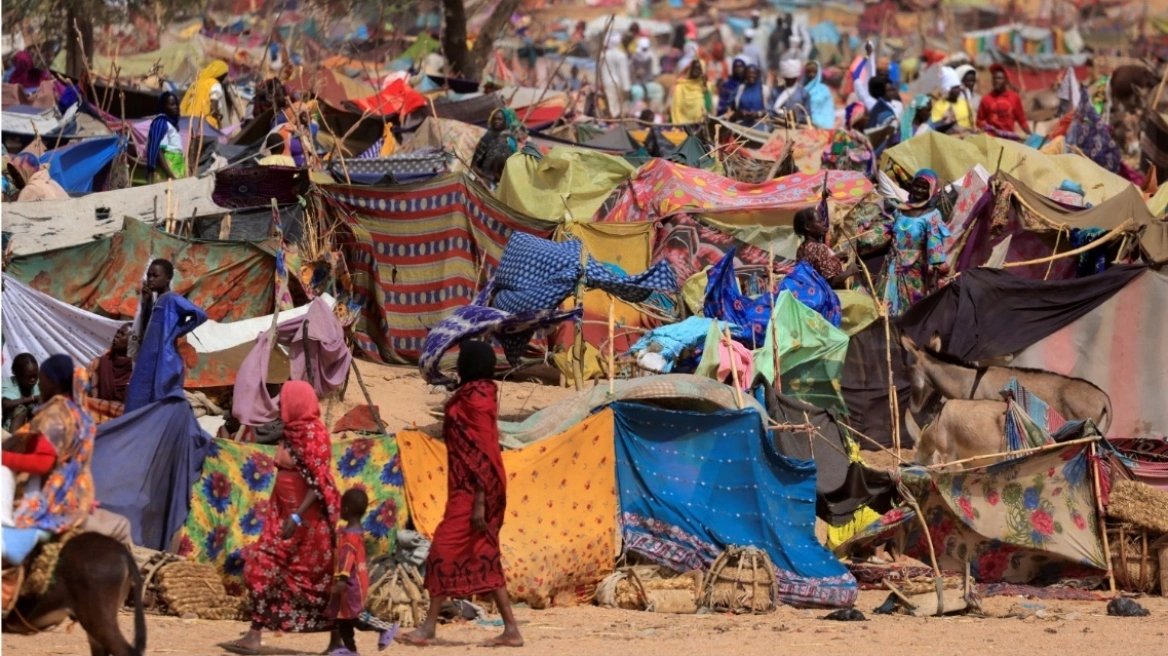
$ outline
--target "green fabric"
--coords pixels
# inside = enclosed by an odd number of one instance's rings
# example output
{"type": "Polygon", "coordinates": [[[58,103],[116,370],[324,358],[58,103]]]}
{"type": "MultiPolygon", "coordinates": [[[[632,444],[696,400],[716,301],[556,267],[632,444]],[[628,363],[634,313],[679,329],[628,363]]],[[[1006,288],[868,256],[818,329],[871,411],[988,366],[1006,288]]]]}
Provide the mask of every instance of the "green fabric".
{"type": "Polygon", "coordinates": [[[182,151],[173,151],[162,148],[161,155],[167,162],[171,171],[176,177],[181,178],[186,177],[186,161],[182,151]]]}
{"type": "Polygon", "coordinates": [[[627,180],[636,172],[635,168],[622,158],[590,150],[563,146],[553,147],[542,159],[512,156],[508,160],[496,193],[499,200],[521,214],[552,221],[589,221],[616,187],[627,180]]]}
{"type": "Polygon", "coordinates": [[[864,291],[850,290],[835,290],[840,300],[842,311],[842,318],[840,329],[849,337],[853,336],[868,326],[879,318],[878,310],[871,297],[864,291]]]}
{"type": "Polygon", "coordinates": [[[802,239],[794,233],[793,225],[739,225],[724,223],[703,215],[697,215],[697,219],[709,227],[724,233],[764,251],[768,251],[773,244],[775,257],[781,259],[795,260],[797,251],[802,239]]]}
{"type": "Polygon", "coordinates": [[[434,52],[439,50],[441,46],[440,42],[436,40],[426,33],[422,33],[417,38],[413,44],[398,58],[413,61],[419,61],[434,52]]]}
{"type": "Polygon", "coordinates": [[[764,346],[754,352],[755,375],[761,374],[773,383],[774,375],[773,338],[776,332],[779,339],[782,392],[821,408],[848,412],[841,391],[840,381],[848,346],[848,336],[825,320],[821,315],[800,302],[788,291],[782,291],[771,317],[772,324],[778,327],[777,331],[768,330],[764,346]]]}
{"type": "Polygon", "coordinates": [[[707,170],[712,170],[717,162],[716,158],[712,156],[701,140],[691,134],[684,140],[675,153],[670,156],[668,160],[693,168],[699,168],[707,170]]]}
{"type": "Polygon", "coordinates": [[[991,174],[1000,171],[1009,173],[1040,194],[1048,194],[1067,179],[1083,182],[1087,201],[1096,205],[1118,194],[1131,185],[1129,181],[1104,169],[1090,160],[1077,154],[1047,155],[1020,143],[979,134],[960,139],[931,131],[888,149],[881,158],[881,167],[886,169],[895,164],[911,176],[924,167],[936,171],[944,184],[959,180],[976,164],[980,164],[991,174]]]}

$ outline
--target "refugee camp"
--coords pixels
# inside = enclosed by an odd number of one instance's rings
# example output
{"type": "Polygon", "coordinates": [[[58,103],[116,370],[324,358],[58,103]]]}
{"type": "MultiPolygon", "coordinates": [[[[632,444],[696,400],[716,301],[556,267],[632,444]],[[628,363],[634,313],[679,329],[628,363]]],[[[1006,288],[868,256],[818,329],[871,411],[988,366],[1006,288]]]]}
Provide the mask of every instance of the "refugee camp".
{"type": "Polygon", "coordinates": [[[126,0],[4,0],[2,29],[2,468],[3,652],[33,656],[477,653],[490,647],[525,654],[804,654],[1165,653],[1168,621],[1168,0],[126,0]]]}

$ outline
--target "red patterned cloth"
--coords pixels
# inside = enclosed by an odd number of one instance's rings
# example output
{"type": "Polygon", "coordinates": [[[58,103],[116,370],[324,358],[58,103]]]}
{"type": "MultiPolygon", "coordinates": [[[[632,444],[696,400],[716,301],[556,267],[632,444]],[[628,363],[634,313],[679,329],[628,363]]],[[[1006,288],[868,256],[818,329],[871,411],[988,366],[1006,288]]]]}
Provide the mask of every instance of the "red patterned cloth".
{"type": "Polygon", "coordinates": [[[290,381],[281,388],[281,413],[284,424],[284,442],[290,462],[277,458],[278,473],[260,539],[246,551],[243,577],[252,599],[252,628],[288,632],[328,631],[333,623],[325,612],[330,598],[340,499],[330,468],[331,450],[328,433],[320,419],[319,405],[311,386],[304,381],[290,381]],[[316,494],[318,500],[301,515],[301,523],[287,540],[281,536],[285,520],[298,510],[310,490],[316,494]]]}
{"type": "Polygon", "coordinates": [[[349,620],[357,619],[362,615],[369,587],[364,536],[363,532],[359,527],[355,529],[346,529],[339,534],[338,538],[334,576],[345,579],[346,585],[342,594],[334,591],[328,607],[328,616],[336,619],[349,620]]]}
{"type": "Polygon", "coordinates": [[[443,518],[436,529],[427,561],[425,585],[432,596],[462,597],[489,592],[506,586],[501,559],[499,536],[506,507],[506,477],[499,443],[497,389],[493,380],[479,379],[462,385],[447,403],[443,432],[448,452],[448,498],[443,518]],[[477,532],[471,524],[475,493],[479,489],[484,491],[487,531],[477,532]]]}

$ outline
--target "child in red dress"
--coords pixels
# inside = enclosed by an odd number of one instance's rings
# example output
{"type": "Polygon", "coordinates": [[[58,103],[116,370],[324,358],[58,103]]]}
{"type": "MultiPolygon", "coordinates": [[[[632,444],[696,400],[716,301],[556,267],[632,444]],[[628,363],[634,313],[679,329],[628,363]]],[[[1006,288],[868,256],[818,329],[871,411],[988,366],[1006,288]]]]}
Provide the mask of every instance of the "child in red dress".
{"type": "Polygon", "coordinates": [[[364,530],[361,523],[368,506],[368,496],[362,488],[350,488],[341,498],[341,518],[345,523],[344,529],[338,533],[335,556],[336,560],[333,589],[327,612],[329,617],[334,619],[336,627],[331,637],[329,651],[330,656],[358,656],[355,641],[355,630],[376,631],[380,633],[378,648],[380,652],[390,645],[399,625],[383,622],[364,609],[369,586],[364,536],[364,530]]]}

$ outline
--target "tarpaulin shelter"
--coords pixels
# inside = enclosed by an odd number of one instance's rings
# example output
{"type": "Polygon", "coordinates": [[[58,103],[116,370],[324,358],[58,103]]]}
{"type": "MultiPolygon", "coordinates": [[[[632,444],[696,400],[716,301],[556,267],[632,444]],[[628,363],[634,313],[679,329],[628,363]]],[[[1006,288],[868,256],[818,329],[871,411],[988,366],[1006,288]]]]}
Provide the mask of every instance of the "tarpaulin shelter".
{"type": "Polygon", "coordinates": [[[412,88],[405,79],[397,79],[384,86],[381,90],[370,96],[348,100],[347,104],[351,105],[361,112],[366,112],[378,116],[407,115],[426,104],[425,97],[412,88]]]}
{"type": "Polygon", "coordinates": [[[310,73],[300,68],[291,78],[282,82],[290,94],[312,93],[327,103],[336,107],[342,107],[346,101],[358,98],[366,98],[376,93],[376,89],[370,84],[350,77],[340,70],[323,66],[310,73]]]}
{"type": "Polygon", "coordinates": [[[1107,567],[1093,489],[1089,445],[1081,443],[1033,454],[987,467],[955,473],[937,473],[920,467],[902,469],[899,476],[918,502],[928,528],[928,538],[923,533],[915,511],[908,506],[893,509],[835,551],[844,555],[890,539],[907,555],[927,560],[930,554],[927,542],[931,538],[941,570],[962,573],[968,561],[972,575],[978,582],[1051,583],[1066,578],[1100,581],[1107,567]]]}
{"type": "Polygon", "coordinates": [[[518,230],[547,238],[555,225],[512,212],[478,184],[462,176],[450,175],[417,184],[383,188],[330,185],[321,189],[342,212],[348,234],[338,236],[354,279],[354,288],[364,309],[356,327],[356,342],[370,357],[387,361],[417,360],[428,331],[453,309],[470,303],[491,275],[512,232],[518,230]]]}
{"type": "Polygon", "coordinates": [[[236,320],[268,313],[272,307],[275,258],[271,253],[251,242],[205,242],[174,236],[127,216],[122,231],[111,236],[70,247],[15,257],[9,263],[7,273],[31,287],[79,308],[112,317],[127,318],[133,316],[137,308],[142,277],[151,259],[164,258],[174,263],[176,271],[171,290],[185,296],[215,320],[236,320]]]}
{"type": "Polygon", "coordinates": [[[45,153],[40,159],[41,165],[49,167],[50,176],[70,194],[81,194],[94,191],[97,178],[126,146],[126,141],[123,137],[113,136],[80,141],[45,153]]]}
{"type": "Polygon", "coordinates": [[[1050,193],[1068,179],[1083,183],[1086,202],[1098,204],[1119,194],[1125,189],[1132,186],[1129,181],[1100,167],[1086,158],[1075,154],[1046,155],[1022,144],[981,134],[960,139],[930,131],[886,150],[881,159],[881,168],[898,167],[909,177],[925,167],[934,170],[945,184],[961,179],[974,164],[981,164],[989,173],[1006,172],[1039,193],[1050,193]]]}
{"type": "Polygon", "coordinates": [[[499,200],[517,212],[548,221],[585,221],[591,219],[612,190],[635,174],[636,169],[622,158],[587,150],[568,147],[554,147],[541,159],[520,152],[508,159],[496,193],[499,200]]]}
{"type": "Polygon", "coordinates": [[[851,607],[859,595],[854,577],[815,539],[815,462],[795,460],[780,454],[763,423],[763,416],[753,409],[704,413],[621,402],[613,405],[616,440],[616,464],[624,550],[679,572],[708,568],[727,546],[754,546],[767,552],[775,567],[778,601],[801,607],[851,607]]]}

